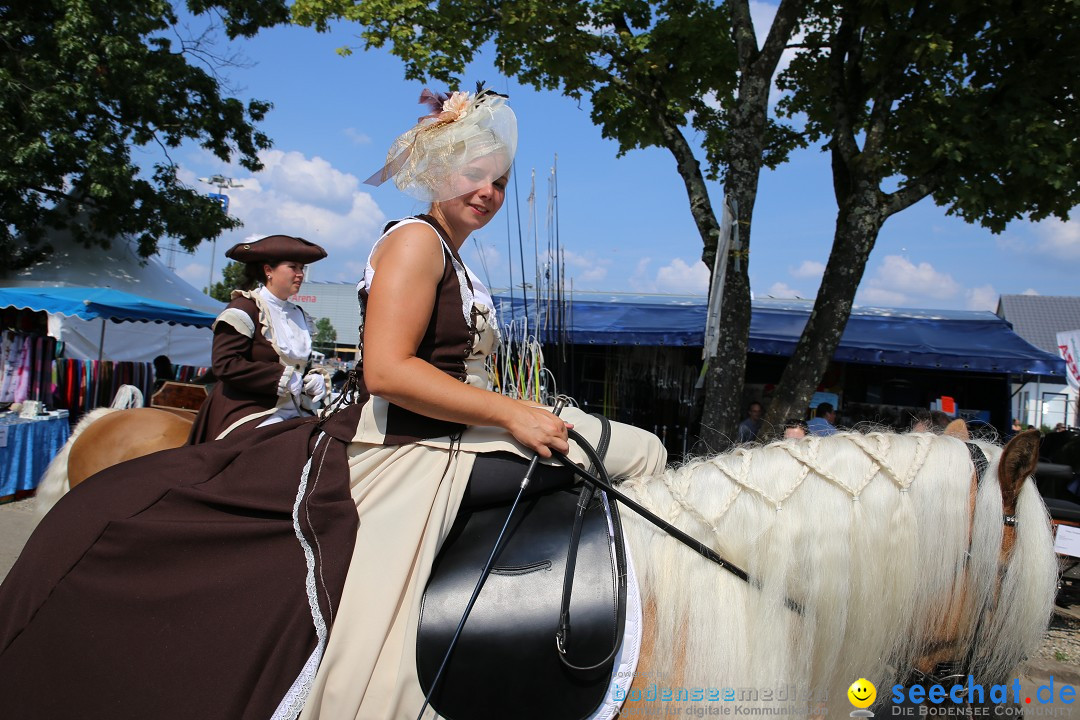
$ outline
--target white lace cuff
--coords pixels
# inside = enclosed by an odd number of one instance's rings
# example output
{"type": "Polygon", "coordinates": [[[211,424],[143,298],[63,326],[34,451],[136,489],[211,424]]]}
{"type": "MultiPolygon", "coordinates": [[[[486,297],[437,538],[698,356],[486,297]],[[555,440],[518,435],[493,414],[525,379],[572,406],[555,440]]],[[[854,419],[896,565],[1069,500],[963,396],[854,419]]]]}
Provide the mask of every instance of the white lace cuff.
{"type": "Polygon", "coordinates": [[[286,366],[279,380],[277,390],[278,397],[292,394],[290,386],[295,373],[292,367],[286,366]]]}

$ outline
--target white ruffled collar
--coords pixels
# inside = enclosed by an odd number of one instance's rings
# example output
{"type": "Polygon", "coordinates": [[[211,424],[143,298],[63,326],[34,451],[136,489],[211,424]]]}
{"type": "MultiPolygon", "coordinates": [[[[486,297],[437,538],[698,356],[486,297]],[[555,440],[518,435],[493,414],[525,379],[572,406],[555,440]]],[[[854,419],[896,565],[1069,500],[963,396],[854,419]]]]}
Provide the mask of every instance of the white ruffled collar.
{"type": "Polygon", "coordinates": [[[259,290],[261,295],[265,300],[281,310],[286,310],[293,305],[292,303],[287,300],[283,300],[275,295],[264,286],[261,286],[259,290]]]}

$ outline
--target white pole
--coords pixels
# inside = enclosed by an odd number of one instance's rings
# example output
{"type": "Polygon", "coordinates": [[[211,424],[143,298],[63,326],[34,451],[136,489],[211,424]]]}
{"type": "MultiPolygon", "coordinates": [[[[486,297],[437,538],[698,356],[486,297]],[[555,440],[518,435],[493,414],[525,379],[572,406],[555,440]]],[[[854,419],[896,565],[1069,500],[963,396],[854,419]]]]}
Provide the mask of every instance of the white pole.
{"type": "Polygon", "coordinates": [[[216,237],[212,239],[212,249],[210,263],[210,267],[208,285],[205,294],[210,295],[212,291],[214,271],[214,263],[216,252],[216,237]]]}

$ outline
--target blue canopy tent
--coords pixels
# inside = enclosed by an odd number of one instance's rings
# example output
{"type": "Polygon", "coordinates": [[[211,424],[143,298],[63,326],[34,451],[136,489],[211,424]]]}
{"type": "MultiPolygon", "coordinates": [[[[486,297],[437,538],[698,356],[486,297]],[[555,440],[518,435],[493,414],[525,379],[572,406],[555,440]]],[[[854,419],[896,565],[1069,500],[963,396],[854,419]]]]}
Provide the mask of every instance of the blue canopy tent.
{"type": "Polygon", "coordinates": [[[102,323],[100,348],[104,347],[105,328],[108,320],[119,322],[128,321],[154,322],[201,327],[210,327],[215,319],[215,315],[201,311],[108,288],[66,287],[0,287],[0,307],[13,307],[88,320],[101,319],[102,323]]]}
{"type": "Polygon", "coordinates": [[[17,307],[89,320],[103,318],[118,321],[139,321],[162,322],[200,327],[210,327],[216,317],[211,314],[109,288],[65,287],[48,288],[34,287],[2,287],[0,291],[0,307],[17,307]]]}
{"type": "MultiPolygon", "coordinates": [[[[1064,377],[1064,360],[1031,345],[1016,334],[1005,320],[988,311],[954,311],[855,307],[833,359],[840,362],[1039,376],[1064,377]]],[[[584,345],[702,346],[707,308],[705,297],[624,294],[590,292],[577,294],[562,310],[565,343],[584,345]]],[[[753,301],[749,348],[750,353],[779,356],[791,356],[810,314],[811,304],[807,301],[765,299],[753,301]]],[[[556,313],[540,304],[539,313],[531,297],[528,310],[531,328],[539,328],[543,342],[559,342],[553,319],[556,313]]],[[[520,294],[496,293],[495,300],[501,323],[525,318],[525,302],[520,294]]]]}

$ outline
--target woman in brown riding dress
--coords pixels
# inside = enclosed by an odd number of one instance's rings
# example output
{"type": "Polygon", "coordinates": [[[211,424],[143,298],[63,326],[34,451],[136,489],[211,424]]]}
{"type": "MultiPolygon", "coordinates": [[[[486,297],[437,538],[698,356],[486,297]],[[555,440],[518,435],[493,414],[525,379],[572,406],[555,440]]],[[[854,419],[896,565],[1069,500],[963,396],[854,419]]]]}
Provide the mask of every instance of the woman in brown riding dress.
{"type": "MultiPolygon", "coordinates": [[[[492,298],[460,259],[468,235],[486,226],[503,204],[506,180],[516,147],[516,121],[503,96],[483,92],[424,97],[436,110],[393,144],[379,177],[430,204],[427,213],[391,224],[373,247],[360,287],[361,358],[347,395],[353,403],[325,418],[299,418],[125,463],[82,482],[46,516],[0,590],[0,676],[9,681],[0,698],[0,717],[41,717],[199,719],[293,718],[330,720],[414,718],[424,699],[415,671],[415,623],[429,570],[469,487],[469,478],[492,458],[519,457],[521,473],[534,453],[546,459],[554,449],[585,465],[585,456],[566,442],[569,425],[595,443],[600,422],[570,406],[558,417],[536,403],[511,399],[491,391],[484,362],[499,340],[492,298]]],[[[667,456],[655,435],[614,422],[605,464],[614,478],[661,472],[667,456]]],[[[512,493],[522,478],[519,474],[502,480],[512,493]]]]}
{"type": "Polygon", "coordinates": [[[288,300],[299,291],[307,265],[325,257],[326,253],[321,247],[304,239],[275,234],[250,243],[240,243],[226,252],[226,257],[244,264],[245,287],[233,291],[231,302],[215,321],[211,369],[218,382],[197,416],[188,441],[191,445],[219,438],[241,427],[254,428],[311,413],[312,403],[326,394],[324,378],[318,373],[306,374],[311,354],[311,323],[305,312],[288,300]]]}

